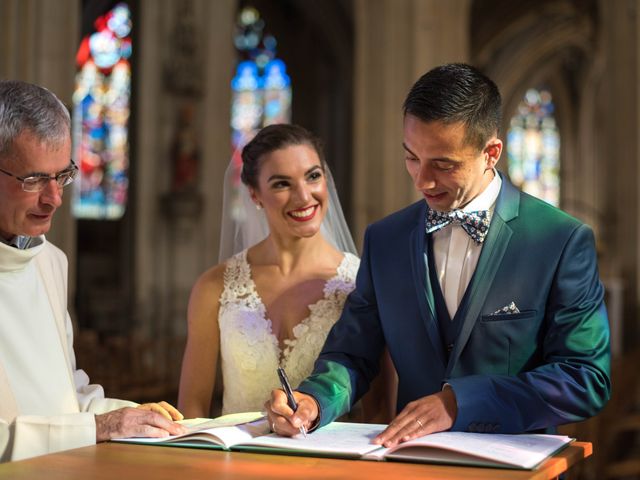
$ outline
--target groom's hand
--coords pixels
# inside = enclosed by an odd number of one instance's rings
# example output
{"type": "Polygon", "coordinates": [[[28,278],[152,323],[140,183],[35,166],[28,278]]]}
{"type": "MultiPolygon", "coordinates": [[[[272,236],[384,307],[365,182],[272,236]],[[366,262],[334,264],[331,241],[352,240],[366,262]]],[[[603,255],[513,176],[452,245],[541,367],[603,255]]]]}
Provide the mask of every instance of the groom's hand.
{"type": "Polygon", "coordinates": [[[428,434],[447,430],[451,428],[457,415],[457,402],[452,388],[446,386],[444,390],[435,394],[423,397],[408,404],[383,432],[374,439],[373,443],[390,447],[428,434]]]}
{"type": "Polygon", "coordinates": [[[318,404],[312,396],[295,391],[293,393],[298,407],[295,413],[288,405],[287,398],[283,390],[278,389],[272,391],[270,401],[265,403],[265,407],[267,414],[270,427],[273,432],[283,436],[291,436],[300,433],[299,426],[304,426],[308,431],[318,418],[318,404]]]}

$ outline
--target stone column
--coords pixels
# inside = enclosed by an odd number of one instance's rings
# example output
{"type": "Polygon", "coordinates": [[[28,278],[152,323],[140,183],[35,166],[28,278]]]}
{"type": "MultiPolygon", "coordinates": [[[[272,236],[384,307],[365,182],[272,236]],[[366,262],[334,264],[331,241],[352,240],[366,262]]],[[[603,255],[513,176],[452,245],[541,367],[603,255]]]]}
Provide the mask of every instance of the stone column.
{"type": "MultiPolygon", "coordinates": [[[[80,0],[0,0],[0,78],[26,81],[44,86],[56,94],[71,110],[75,71],[74,58],[79,41],[80,27],[80,0]]],[[[47,239],[58,246],[66,253],[69,260],[69,298],[73,298],[75,287],[76,223],[70,212],[70,190],[68,189],[63,205],[57,211],[51,231],[47,235],[47,239]]]]}
{"type": "Polygon", "coordinates": [[[186,308],[190,289],[200,273],[217,262],[223,175],[230,157],[230,82],[235,66],[232,36],[236,7],[236,0],[174,2],[165,0],[161,2],[140,2],[140,35],[138,59],[136,178],[135,268],[136,310],[146,328],[168,332],[173,335],[186,333],[186,308]],[[171,149],[181,108],[187,102],[193,107],[193,134],[199,152],[197,186],[186,195],[175,194],[171,189],[172,167],[171,149]],[[177,58],[174,49],[178,33],[194,36],[198,58],[186,65],[182,56],[177,58]],[[197,91],[190,91],[184,76],[167,80],[177,61],[181,69],[193,67],[199,78],[194,84],[197,91]],[[176,10],[187,4],[194,19],[190,32],[176,30],[177,19],[176,10]]]}
{"type": "Polygon", "coordinates": [[[640,223],[638,217],[640,210],[640,194],[637,187],[640,179],[639,158],[640,147],[638,143],[639,112],[638,81],[640,77],[638,55],[639,31],[637,2],[630,0],[612,2],[600,1],[600,10],[602,14],[604,71],[601,107],[602,142],[599,163],[599,167],[608,181],[606,187],[604,211],[613,220],[608,238],[609,248],[616,252],[625,286],[624,295],[625,342],[629,347],[637,343],[638,333],[638,303],[640,299],[640,284],[637,279],[640,266],[640,223]]]}
{"type": "Polygon", "coordinates": [[[361,246],[363,233],[366,225],[414,201],[417,197],[404,165],[402,143],[402,104],[409,89],[419,76],[439,64],[456,61],[466,61],[468,54],[468,20],[469,2],[465,0],[452,0],[445,2],[437,0],[354,0],[354,16],[356,23],[355,47],[354,170],[354,236],[357,246],[361,246]]]}

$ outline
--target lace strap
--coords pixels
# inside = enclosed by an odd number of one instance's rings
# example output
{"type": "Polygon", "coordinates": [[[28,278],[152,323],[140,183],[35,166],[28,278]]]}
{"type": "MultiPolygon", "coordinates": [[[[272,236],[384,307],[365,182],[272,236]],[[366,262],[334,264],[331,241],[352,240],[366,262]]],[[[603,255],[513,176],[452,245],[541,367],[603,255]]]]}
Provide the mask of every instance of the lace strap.
{"type": "Polygon", "coordinates": [[[324,290],[326,296],[328,297],[334,294],[345,294],[351,292],[355,285],[355,279],[359,265],[359,259],[351,253],[345,252],[344,257],[340,264],[337,268],[334,276],[326,282],[324,290]]]}
{"type": "Polygon", "coordinates": [[[220,300],[221,305],[228,303],[241,297],[243,297],[253,292],[253,283],[250,274],[250,267],[246,260],[247,250],[243,250],[227,260],[223,276],[224,285],[220,300]]]}

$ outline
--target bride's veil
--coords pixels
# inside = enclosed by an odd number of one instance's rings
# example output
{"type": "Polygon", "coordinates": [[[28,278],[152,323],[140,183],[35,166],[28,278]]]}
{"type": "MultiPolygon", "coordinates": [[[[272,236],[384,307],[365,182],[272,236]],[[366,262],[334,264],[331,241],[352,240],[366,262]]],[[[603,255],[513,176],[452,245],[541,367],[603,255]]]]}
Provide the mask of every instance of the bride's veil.
{"type": "MultiPolygon", "coordinates": [[[[240,181],[240,173],[242,166],[240,155],[237,151],[226,170],[224,180],[223,204],[219,256],[219,264],[235,254],[263,240],[270,233],[264,211],[258,210],[252,201],[247,187],[240,181]]],[[[334,245],[339,251],[352,253],[357,255],[357,250],[343,214],[332,175],[325,161],[325,174],[327,185],[329,201],[329,206],[321,227],[321,231],[325,239],[334,245]]]]}

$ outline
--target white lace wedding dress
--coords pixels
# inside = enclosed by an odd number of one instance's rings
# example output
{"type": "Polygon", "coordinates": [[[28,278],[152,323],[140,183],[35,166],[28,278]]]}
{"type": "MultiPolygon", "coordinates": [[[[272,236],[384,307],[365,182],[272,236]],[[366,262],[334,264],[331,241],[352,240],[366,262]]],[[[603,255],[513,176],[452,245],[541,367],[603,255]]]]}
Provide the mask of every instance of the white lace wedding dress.
{"type": "Polygon", "coordinates": [[[359,259],[350,253],[346,253],[334,276],[325,283],[324,297],[309,307],[310,315],[293,329],[293,338],[285,340],[285,349],[281,349],[278,340],[272,331],[272,321],[266,317],[266,310],[251,276],[251,269],[246,260],[246,249],[228,260],[224,275],[224,288],[220,298],[219,323],[221,343],[221,363],[223,378],[223,414],[263,410],[264,402],[269,399],[271,390],[280,387],[276,371],[278,365],[285,369],[293,389],[310,374],[330,329],[340,316],[346,297],[354,288],[359,259]]]}

